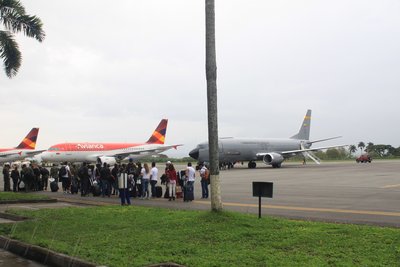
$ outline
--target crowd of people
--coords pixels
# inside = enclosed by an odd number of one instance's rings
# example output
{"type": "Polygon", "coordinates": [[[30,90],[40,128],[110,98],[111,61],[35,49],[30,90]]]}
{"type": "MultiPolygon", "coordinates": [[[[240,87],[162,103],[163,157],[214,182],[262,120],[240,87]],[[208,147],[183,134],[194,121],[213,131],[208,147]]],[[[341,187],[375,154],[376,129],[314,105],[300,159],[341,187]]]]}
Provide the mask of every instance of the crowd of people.
{"type": "Polygon", "coordinates": [[[11,168],[10,164],[5,164],[3,167],[4,191],[13,191],[13,192],[22,191],[26,192],[31,191],[38,191],[47,190],[48,186],[48,181],[50,174],[49,170],[43,166],[36,164],[23,164],[20,171],[18,165],[13,165],[11,168]],[[12,190],[11,189],[11,180],[12,182],[12,190]]]}
{"type": "MultiPolygon", "coordinates": [[[[130,198],[147,199],[161,197],[164,190],[164,197],[170,201],[174,201],[178,198],[183,197],[184,201],[192,201],[194,198],[194,184],[196,176],[196,171],[189,162],[186,169],[178,172],[169,160],[165,166],[164,172],[160,173],[154,161],[150,166],[146,163],[143,164],[129,160],[128,164],[115,164],[113,167],[106,163],[93,165],[88,164],[85,162],[81,165],[72,164],[65,162],[60,165],[55,164],[50,168],[36,164],[23,164],[20,171],[18,164],[11,167],[8,163],[3,166],[4,186],[4,191],[11,191],[11,179],[13,192],[21,191],[25,192],[34,191],[50,190],[55,192],[59,190],[58,184],[61,182],[62,190],[64,194],[79,194],[83,197],[91,195],[95,196],[108,197],[112,195],[118,195],[121,200],[121,205],[131,205],[130,198]],[[165,190],[161,189],[164,184],[165,190]]],[[[202,198],[208,198],[209,173],[206,166],[202,165],[199,169],[201,180],[202,194],[202,198]]]]}

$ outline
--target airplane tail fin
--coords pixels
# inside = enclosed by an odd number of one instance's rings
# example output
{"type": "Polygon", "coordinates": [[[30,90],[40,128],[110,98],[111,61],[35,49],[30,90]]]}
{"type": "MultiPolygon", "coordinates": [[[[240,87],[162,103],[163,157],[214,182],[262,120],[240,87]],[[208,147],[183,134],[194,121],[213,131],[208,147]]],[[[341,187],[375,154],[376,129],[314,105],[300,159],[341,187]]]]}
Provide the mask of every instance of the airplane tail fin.
{"type": "Polygon", "coordinates": [[[162,119],[161,121],[149,139],[146,143],[149,144],[164,144],[165,140],[166,133],[168,121],[167,119],[162,119]]]}
{"type": "Polygon", "coordinates": [[[309,140],[310,131],[311,119],[311,110],[307,110],[307,112],[305,116],[302,124],[300,128],[298,133],[291,137],[291,139],[308,140],[309,140]]]}
{"type": "Polygon", "coordinates": [[[30,132],[28,134],[16,148],[19,149],[35,149],[37,137],[38,136],[39,128],[32,128],[30,132]]]}

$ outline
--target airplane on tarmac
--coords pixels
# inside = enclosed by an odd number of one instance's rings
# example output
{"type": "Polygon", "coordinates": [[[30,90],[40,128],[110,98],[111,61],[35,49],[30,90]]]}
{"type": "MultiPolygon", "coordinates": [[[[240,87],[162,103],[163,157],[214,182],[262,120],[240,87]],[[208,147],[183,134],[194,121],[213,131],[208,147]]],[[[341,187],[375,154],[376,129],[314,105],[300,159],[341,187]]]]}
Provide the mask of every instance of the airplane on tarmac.
{"type": "MultiPolygon", "coordinates": [[[[311,148],[313,143],[335,139],[340,137],[335,137],[319,140],[311,141],[309,140],[311,117],[311,110],[307,110],[305,117],[298,133],[289,138],[283,139],[275,139],[265,138],[261,139],[239,138],[219,138],[219,163],[226,163],[231,165],[237,162],[249,161],[248,168],[256,168],[256,161],[261,160],[266,164],[276,168],[280,168],[283,161],[290,157],[301,154],[305,157],[310,158],[318,164],[320,164],[320,160],[311,152],[314,151],[337,147],[342,147],[347,145],[341,145],[311,148]]],[[[201,162],[209,162],[209,150],[207,142],[203,142],[194,149],[190,151],[189,156],[201,162]]]]}
{"type": "Polygon", "coordinates": [[[168,119],[162,119],[158,126],[146,143],[89,143],[85,142],[79,143],[64,143],[51,146],[47,151],[43,152],[40,156],[43,161],[52,162],[94,162],[102,164],[105,162],[111,165],[115,164],[117,160],[122,160],[128,158],[136,159],[155,154],[157,154],[172,148],[176,148],[182,145],[164,145],[164,143],[167,127],[168,119]]]}
{"type": "Polygon", "coordinates": [[[13,148],[0,148],[0,163],[9,162],[20,160],[22,160],[28,157],[31,157],[37,154],[39,154],[43,152],[43,150],[35,150],[36,142],[38,136],[39,130],[39,128],[32,128],[30,132],[28,134],[21,142],[17,147],[13,148]]]}

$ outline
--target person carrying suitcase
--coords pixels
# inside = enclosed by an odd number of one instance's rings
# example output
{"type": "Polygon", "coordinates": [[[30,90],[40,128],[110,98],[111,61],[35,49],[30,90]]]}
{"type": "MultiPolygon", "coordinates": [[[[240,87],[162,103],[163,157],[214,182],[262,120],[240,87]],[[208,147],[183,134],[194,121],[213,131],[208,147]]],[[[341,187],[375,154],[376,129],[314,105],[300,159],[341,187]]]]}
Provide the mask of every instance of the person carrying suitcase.
{"type": "Polygon", "coordinates": [[[192,164],[190,161],[187,165],[186,174],[185,172],[186,180],[184,190],[184,201],[187,202],[194,200],[194,190],[195,174],[195,170],[192,166],[192,164]]]}

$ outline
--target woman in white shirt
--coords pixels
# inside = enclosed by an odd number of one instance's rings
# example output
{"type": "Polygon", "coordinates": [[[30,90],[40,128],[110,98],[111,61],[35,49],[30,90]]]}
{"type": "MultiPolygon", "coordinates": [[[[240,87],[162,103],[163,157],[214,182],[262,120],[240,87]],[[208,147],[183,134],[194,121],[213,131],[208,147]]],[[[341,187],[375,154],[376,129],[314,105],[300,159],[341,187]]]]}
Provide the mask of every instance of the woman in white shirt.
{"type": "Polygon", "coordinates": [[[144,163],[144,165],[142,169],[141,170],[141,175],[142,191],[142,195],[141,199],[144,199],[146,196],[146,192],[147,194],[147,199],[149,199],[149,192],[148,188],[150,176],[150,172],[149,167],[147,163],[144,163]]]}

